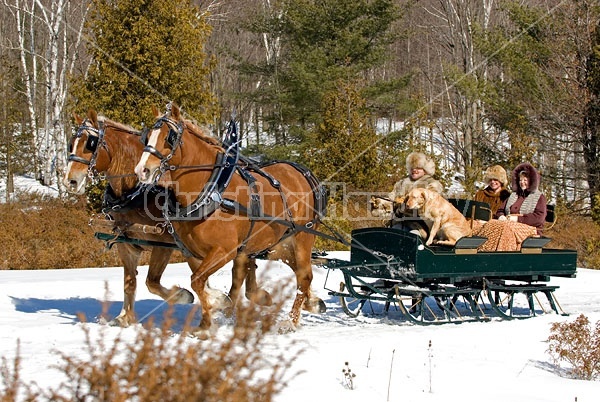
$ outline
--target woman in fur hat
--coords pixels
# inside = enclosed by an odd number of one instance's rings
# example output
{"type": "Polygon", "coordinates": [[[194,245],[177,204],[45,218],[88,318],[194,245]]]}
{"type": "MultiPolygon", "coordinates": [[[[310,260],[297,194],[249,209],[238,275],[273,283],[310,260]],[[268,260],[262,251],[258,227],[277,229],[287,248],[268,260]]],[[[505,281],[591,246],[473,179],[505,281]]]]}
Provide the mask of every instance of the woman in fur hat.
{"type": "Polygon", "coordinates": [[[423,221],[415,220],[416,215],[416,211],[406,210],[404,202],[409,192],[414,188],[426,188],[437,192],[441,194],[444,190],[442,184],[437,180],[432,177],[435,173],[435,163],[431,158],[420,152],[413,152],[407,156],[406,163],[407,177],[395,183],[394,187],[389,197],[394,203],[394,211],[391,224],[394,227],[406,229],[418,233],[421,237],[426,238],[428,234],[427,227],[423,221]],[[407,220],[402,218],[407,217],[413,218],[407,220]]]}
{"type": "Polygon", "coordinates": [[[513,193],[506,199],[497,212],[499,219],[505,219],[526,224],[536,228],[538,235],[542,232],[547,211],[546,207],[547,201],[543,193],[539,190],[539,186],[541,178],[537,170],[530,163],[521,163],[512,171],[512,185],[513,193]]]}
{"type": "Polygon", "coordinates": [[[505,169],[499,165],[495,165],[488,168],[485,173],[484,180],[487,184],[485,188],[477,191],[474,197],[474,200],[488,203],[492,212],[492,217],[497,218],[497,211],[504,201],[510,196],[510,192],[506,187],[508,183],[507,175],[505,169]]]}

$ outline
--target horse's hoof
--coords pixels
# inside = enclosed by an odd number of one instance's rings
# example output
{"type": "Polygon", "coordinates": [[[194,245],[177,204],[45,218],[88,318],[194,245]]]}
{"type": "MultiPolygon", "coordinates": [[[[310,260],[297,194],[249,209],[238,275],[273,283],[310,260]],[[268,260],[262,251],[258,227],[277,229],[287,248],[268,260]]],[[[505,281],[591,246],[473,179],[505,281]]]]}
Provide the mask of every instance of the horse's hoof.
{"type": "Polygon", "coordinates": [[[261,306],[270,306],[274,303],[273,302],[271,295],[266,291],[262,289],[261,289],[251,293],[246,293],[246,297],[254,303],[255,303],[261,306]]]}
{"type": "Polygon", "coordinates": [[[224,293],[214,289],[207,290],[206,292],[209,298],[209,302],[213,309],[221,311],[233,310],[232,309],[233,304],[229,296],[224,293]]]}
{"type": "Polygon", "coordinates": [[[194,296],[191,292],[186,289],[182,288],[174,288],[175,292],[172,298],[173,303],[178,304],[190,304],[194,303],[194,296]]]}
{"type": "Polygon", "coordinates": [[[199,328],[191,332],[191,335],[196,338],[202,340],[209,340],[211,337],[211,333],[209,329],[199,329],[199,328]]]}
{"type": "Polygon", "coordinates": [[[325,313],[327,309],[325,303],[319,298],[314,297],[316,298],[311,299],[307,299],[304,304],[303,309],[309,312],[314,313],[325,313]]]}
{"type": "Polygon", "coordinates": [[[297,330],[297,326],[293,324],[294,323],[290,320],[285,320],[279,324],[277,332],[280,334],[286,334],[294,332],[297,330]]]}
{"type": "Polygon", "coordinates": [[[117,316],[112,320],[108,322],[108,325],[118,327],[126,328],[130,326],[134,321],[129,319],[125,316],[117,316]]]}

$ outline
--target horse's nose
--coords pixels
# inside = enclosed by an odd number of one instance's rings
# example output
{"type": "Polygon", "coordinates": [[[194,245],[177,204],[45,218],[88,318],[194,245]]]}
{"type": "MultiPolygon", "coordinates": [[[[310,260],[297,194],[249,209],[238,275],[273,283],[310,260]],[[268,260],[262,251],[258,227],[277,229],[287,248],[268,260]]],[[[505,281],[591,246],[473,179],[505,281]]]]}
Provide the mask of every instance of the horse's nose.
{"type": "Polygon", "coordinates": [[[141,182],[148,180],[149,175],[150,171],[147,167],[138,165],[135,169],[135,172],[141,182]]]}
{"type": "Polygon", "coordinates": [[[148,180],[149,179],[149,175],[150,171],[148,168],[144,167],[142,170],[142,176],[144,180],[148,180]]]}

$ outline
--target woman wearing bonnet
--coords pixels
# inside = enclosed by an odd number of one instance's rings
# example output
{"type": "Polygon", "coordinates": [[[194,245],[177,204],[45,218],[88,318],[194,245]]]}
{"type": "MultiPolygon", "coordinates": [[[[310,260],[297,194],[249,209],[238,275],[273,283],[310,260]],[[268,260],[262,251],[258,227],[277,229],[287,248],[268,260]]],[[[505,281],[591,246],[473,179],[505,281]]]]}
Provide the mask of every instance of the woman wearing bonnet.
{"type": "Polygon", "coordinates": [[[495,165],[488,168],[485,173],[484,180],[487,184],[485,188],[477,191],[473,200],[489,203],[493,218],[497,218],[496,212],[503,203],[510,195],[510,191],[506,188],[508,183],[507,175],[505,169],[499,165],[495,165]]]}
{"type": "Polygon", "coordinates": [[[547,200],[543,193],[539,190],[540,176],[537,170],[530,163],[521,163],[512,171],[512,185],[513,193],[506,199],[497,212],[498,219],[506,219],[535,227],[539,236],[542,232],[547,211],[547,200]]]}

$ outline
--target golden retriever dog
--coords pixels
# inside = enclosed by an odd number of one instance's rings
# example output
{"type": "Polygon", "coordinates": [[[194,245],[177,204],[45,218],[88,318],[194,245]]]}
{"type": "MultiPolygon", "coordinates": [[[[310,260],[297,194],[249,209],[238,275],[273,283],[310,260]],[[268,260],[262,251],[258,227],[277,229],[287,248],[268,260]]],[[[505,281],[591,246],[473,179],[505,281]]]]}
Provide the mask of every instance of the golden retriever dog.
{"type": "Polygon", "coordinates": [[[468,222],[464,216],[451,204],[438,193],[434,191],[422,188],[415,188],[409,192],[406,202],[407,208],[413,209],[417,209],[420,217],[433,222],[426,245],[431,245],[436,238],[436,244],[453,246],[460,237],[470,236],[472,231],[468,222]]]}

